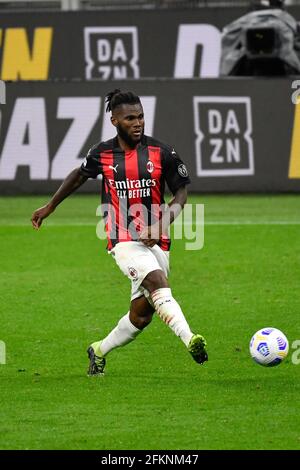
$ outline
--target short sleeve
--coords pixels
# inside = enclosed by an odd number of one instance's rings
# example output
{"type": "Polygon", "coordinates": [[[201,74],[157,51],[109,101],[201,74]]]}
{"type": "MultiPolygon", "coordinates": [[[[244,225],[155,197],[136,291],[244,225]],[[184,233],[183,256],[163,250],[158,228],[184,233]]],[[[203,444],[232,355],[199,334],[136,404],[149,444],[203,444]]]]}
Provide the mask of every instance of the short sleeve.
{"type": "Polygon", "coordinates": [[[101,167],[99,156],[99,152],[98,145],[94,145],[88,152],[80,168],[81,173],[89,178],[95,178],[102,172],[101,167]]]}
{"type": "Polygon", "coordinates": [[[179,188],[188,184],[191,182],[188,173],[186,166],[181,159],[175,149],[165,148],[163,152],[164,154],[164,170],[165,178],[169,188],[173,195],[174,195],[179,188]]]}

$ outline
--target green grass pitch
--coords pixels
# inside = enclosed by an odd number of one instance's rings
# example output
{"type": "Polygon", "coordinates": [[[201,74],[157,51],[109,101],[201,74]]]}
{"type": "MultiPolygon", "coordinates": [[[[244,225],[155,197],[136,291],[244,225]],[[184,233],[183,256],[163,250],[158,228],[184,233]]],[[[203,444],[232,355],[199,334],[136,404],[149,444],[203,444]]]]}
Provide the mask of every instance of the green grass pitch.
{"type": "Polygon", "coordinates": [[[177,240],[172,245],[170,284],[193,330],[204,335],[208,342],[209,362],[202,366],[195,364],[179,339],[157,317],[135,342],[108,355],[106,376],[88,378],[86,349],[90,342],[97,340],[108,333],[128,308],[130,285],[105,250],[105,243],[95,236],[97,196],[75,195],[65,201],[37,232],[32,229],[29,220],[33,210],[47,201],[46,197],[0,198],[0,288],[1,310],[0,338],[6,345],[6,364],[0,364],[0,449],[100,449],[121,450],[224,449],[300,449],[299,397],[300,393],[300,366],[293,363],[300,355],[291,345],[300,337],[300,200],[298,195],[268,196],[194,196],[188,200],[205,204],[205,244],[201,251],[185,251],[185,241],[177,240]],[[275,326],[286,334],[290,342],[290,352],[286,361],[278,367],[268,369],[255,364],[250,358],[248,348],[250,338],[255,331],[265,326],[275,326]]]}

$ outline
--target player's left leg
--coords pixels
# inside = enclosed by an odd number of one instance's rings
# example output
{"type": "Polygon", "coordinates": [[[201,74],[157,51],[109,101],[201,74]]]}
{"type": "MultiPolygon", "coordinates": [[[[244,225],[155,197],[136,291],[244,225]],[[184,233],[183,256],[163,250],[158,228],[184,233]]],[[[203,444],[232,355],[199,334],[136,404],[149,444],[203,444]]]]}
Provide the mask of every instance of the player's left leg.
{"type": "Polygon", "coordinates": [[[165,274],[162,270],[156,270],[149,273],[142,282],[142,286],[149,292],[156,311],[160,317],[183,342],[194,359],[197,363],[201,364],[208,360],[208,357],[206,349],[206,342],[203,336],[192,332],[180,306],[172,295],[172,292],[165,274]]]}
{"type": "Polygon", "coordinates": [[[154,308],[149,303],[147,299],[143,296],[142,296],[131,301],[129,312],[121,318],[115,328],[102,340],[91,344],[88,351],[90,362],[89,370],[88,371],[89,375],[96,375],[103,374],[106,361],[105,360],[105,356],[112,350],[125,345],[133,341],[151,321],[154,312],[154,308]]]}
{"type": "Polygon", "coordinates": [[[159,316],[183,342],[187,347],[193,335],[193,334],[178,303],[173,296],[166,277],[162,270],[156,270],[149,273],[142,282],[142,286],[149,292],[153,303],[159,316]]]}

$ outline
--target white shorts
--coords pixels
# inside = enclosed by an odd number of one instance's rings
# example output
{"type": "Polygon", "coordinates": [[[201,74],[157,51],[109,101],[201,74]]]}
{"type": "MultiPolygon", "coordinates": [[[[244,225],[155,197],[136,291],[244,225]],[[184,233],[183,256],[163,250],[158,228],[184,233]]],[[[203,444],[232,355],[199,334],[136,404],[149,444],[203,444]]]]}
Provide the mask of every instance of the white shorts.
{"type": "Polygon", "coordinates": [[[161,249],[157,244],[150,248],[145,246],[142,242],[134,241],[129,241],[127,242],[120,242],[110,251],[120,269],[131,281],[131,300],[133,300],[144,295],[148,299],[150,295],[149,293],[141,284],[145,277],[151,272],[155,270],[162,270],[168,278],[169,270],[169,252],[161,249]]]}

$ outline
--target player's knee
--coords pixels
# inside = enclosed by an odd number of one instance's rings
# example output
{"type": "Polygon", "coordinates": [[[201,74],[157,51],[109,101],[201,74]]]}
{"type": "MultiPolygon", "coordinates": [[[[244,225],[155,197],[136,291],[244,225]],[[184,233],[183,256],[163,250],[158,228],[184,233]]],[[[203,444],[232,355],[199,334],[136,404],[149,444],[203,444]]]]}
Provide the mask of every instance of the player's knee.
{"type": "Polygon", "coordinates": [[[139,329],[143,329],[145,328],[151,323],[152,319],[152,315],[151,315],[144,317],[140,317],[139,319],[140,325],[139,329]]]}
{"type": "Polygon", "coordinates": [[[138,309],[137,306],[135,306],[131,305],[130,312],[129,316],[130,320],[135,327],[141,330],[142,330],[149,325],[149,324],[152,320],[153,312],[154,314],[154,310],[147,302],[147,307],[138,309]]]}
{"type": "Polygon", "coordinates": [[[147,289],[150,293],[154,291],[155,290],[162,288],[169,287],[169,285],[166,277],[163,271],[161,270],[156,270],[151,272],[145,277],[145,278],[142,283],[142,286],[147,289]]]}
{"type": "Polygon", "coordinates": [[[152,314],[150,314],[148,315],[139,316],[135,315],[134,318],[134,326],[139,329],[142,330],[148,326],[151,323],[152,319],[152,314]]]}

